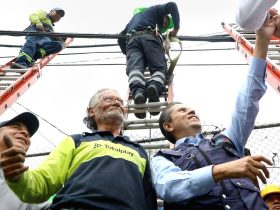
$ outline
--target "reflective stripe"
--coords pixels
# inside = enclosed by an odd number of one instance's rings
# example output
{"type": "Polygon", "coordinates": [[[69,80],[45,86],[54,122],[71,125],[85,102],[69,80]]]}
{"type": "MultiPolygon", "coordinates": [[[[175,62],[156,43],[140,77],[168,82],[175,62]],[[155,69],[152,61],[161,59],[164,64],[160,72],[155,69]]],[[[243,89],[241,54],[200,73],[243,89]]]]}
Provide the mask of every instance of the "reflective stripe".
{"type": "Polygon", "coordinates": [[[163,85],[165,84],[165,74],[159,71],[155,72],[152,76],[150,80],[153,80],[158,82],[163,85]]]}
{"type": "Polygon", "coordinates": [[[129,80],[129,84],[130,84],[137,81],[142,85],[145,86],[146,82],[145,84],[145,81],[141,80],[140,78],[134,77],[129,80]]]}
{"type": "Polygon", "coordinates": [[[27,53],[23,52],[22,51],[19,55],[19,57],[21,57],[25,56],[28,62],[31,63],[33,59],[32,60],[32,56],[31,58],[27,53]]]}
{"type": "Polygon", "coordinates": [[[46,56],[46,51],[42,48],[39,49],[39,50],[41,57],[42,58],[46,56]]]}
{"type": "Polygon", "coordinates": [[[98,141],[86,142],[82,142],[78,148],[76,150],[75,155],[80,157],[81,158],[74,159],[69,170],[68,177],[73,173],[74,173],[81,163],[86,162],[87,162],[94,159],[95,158],[108,156],[117,159],[123,159],[127,161],[131,162],[137,165],[139,171],[142,175],[143,178],[145,170],[147,162],[145,158],[141,157],[137,151],[129,147],[125,146],[121,144],[114,143],[104,140],[96,140],[98,141]]]}
{"type": "Polygon", "coordinates": [[[139,77],[142,77],[144,79],[145,78],[143,73],[142,72],[137,70],[134,70],[130,72],[129,77],[132,77],[134,75],[139,75],[139,77]]]}
{"type": "Polygon", "coordinates": [[[143,73],[139,71],[133,71],[132,72],[131,71],[129,75],[129,79],[128,83],[130,84],[136,81],[141,82],[139,83],[145,86],[146,81],[143,73]]]}

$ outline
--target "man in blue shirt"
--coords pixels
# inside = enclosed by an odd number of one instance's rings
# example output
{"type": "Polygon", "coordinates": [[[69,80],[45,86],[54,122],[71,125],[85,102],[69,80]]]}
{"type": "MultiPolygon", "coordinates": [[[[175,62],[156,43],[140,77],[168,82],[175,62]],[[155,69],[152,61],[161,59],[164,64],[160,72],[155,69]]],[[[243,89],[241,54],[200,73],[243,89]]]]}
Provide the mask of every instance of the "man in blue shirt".
{"type": "Polygon", "coordinates": [[[158,196],[165,201],[165,210],[176,209],[176,210],[185,209],[201,209],[206,210],[211,209],[258,210],[267,209],[267,206],[260,196],[258,187],[256,187],[258,177],[264,184],[269,176],[269,172],[264,163],[272,165],[271,161],[262,156],[248,156],[244,157],[244,147],[253,128],[257,114],[259,110],[259,101],[266,91],[265,78],[266,62],[266,58],[269,42],[276,29],[275,23],[274,19],[268,19],[261,28],[256,33],[256,43],[253,57],[250,62],[250,66],[246,81],[238,95],[229,126],[221,133],[215,136],[210,140],[205,138],[201,133],[201,121],[193,109],[189,108],[178,102],[169,104],[160,116],[159,123],[162,133],[171,143],[175,144],[175,148],[170,150],[160,150],[152,160],[152,170],[153,180],[158,196]]]}
{"type": "MultiPolygon", "coordinates": [[[[176,3],[170,2],[165,4],[152,6],[148,8],[140,8],[133,17],[121,33],[127,35],[128,39],[123,42],[118,41],[123,53],[126,54],[127,62],[127,66],[126,73],[128,76],[130,92],[131,92],[135,104],[144,104],[147,97],[150,102],[158,102],[163,92],[166,80],[167,66],[161,33],[167,29],[172,27],[174,29],[170,32],[170,36],[176,36],[180,27],[180,23],[179,12],[176,3]],[[144,72],[147,67],[150,71],[151,77],[147,82],[145,79],[144,72]]],[[[135,113],[136,117],[142,119],[146,117],[146,113],[135,113]]],[[[155,115],[160,114],[157,112],[153,112],[150,114],[155,115]]]]}

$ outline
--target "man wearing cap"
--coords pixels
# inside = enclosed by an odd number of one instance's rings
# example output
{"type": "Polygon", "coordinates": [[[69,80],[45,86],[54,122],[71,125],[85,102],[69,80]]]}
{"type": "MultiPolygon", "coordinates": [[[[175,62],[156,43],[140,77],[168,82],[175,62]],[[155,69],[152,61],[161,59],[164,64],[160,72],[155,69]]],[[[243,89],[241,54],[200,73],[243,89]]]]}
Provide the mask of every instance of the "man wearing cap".
{"type": "MultiPolygon", "coordinates": [[[[170,32],[170,36],[176,36],[180,27],[180,20],[178,7],[173,1],[165,4],[152,6],[147,8],[138,8],[134,11],[134,15],[123,31],[120,33],[128,36],[127,40],[120,38],[118,41],[123,53],[126,54],[127,64],[126,73],[128,77],[129,88],[135,104],[144,104],[148,98],[150,102],[158,102],[164,90],[165,86],[167,71],[167,66],[161,33],[165,33],[167,29],[174,29],[170,32]],[[144,72],[147,67],[150,71],[151,77],[147,82],[145,79],[144,72]]],[[[146,117],[146,113],[135,113],[135,117],[142,119],[146,117]]],[[[157,115],[159,112],[152,112],[151,115],[157,115]]]]}
{"type": "MultiPolygon", "coordinates": [[[[6,151],[6,153],[10,153],[9,148],[13,145],[22,150],[22,155],[26,155],[25,154],[29,148],[30,144],[30,139],[37,130],[39,126],[39,122],[36,116],[29,112],[25,112],[18,115],[12,119],[0,123],[0,159],[2,159],[2,152],[6,151]]],[[[14,193],[10,190],[6,183],[4,178],[3,173],[2,167],[5,168],[11,165],[1,166],[0,164],[0,203],[1,209],[6,210],[45,210],[49,209],[50,203],[48,202],[43,203],[39,204],[30,204],[24,203],[18,199],[14,193]]]]}
{"type": "MultiPolygon", "coordinates": [[[[53,38],[46,36],[26,36],[26,42],[21,49],[19,54],[15,62],[11,66],[12,69],[26,69],[31,66],[38,59],[54,53],[56,53],[63,49],[64,43],[62,39],[60,38],[53,39],[53,38]]],[[[65,14],[64,10],[60,8],[54,8],[48,13],[43,10],[39,10],[30,15],[29,18],[31,25],[25,29],[25,31],[32,32],[53,32],[54,23],[58,22],[65,14]]]]}
{"type": "Polygon", "coordinates": [[[266,203],[269,209],[270,210],[275,210],[280,209],[280,186],[273,184],[268,184],[262,189],[261,194],[262,197],[266,203]]]}
{"type": "Polygon", "coordinates": [[[162,150],[158,152],[152,160],[152,172],[154,185],[158,196],[165,201],[164,210],[209,210],[213,209],[218,210],[267,210],[267,206],[261,197],[257,183],[258,177],[265,185],[267,177],[269,179],[269,172],[266,164],[272,165],[272,162],[267,158],[261,155],[249,156],[244,157],[244,148],[249,137],[254,127],[256,117],[259,111],[259,101],[265,93],[267,88],[265,83],[266,69],[266,59],[268,47],[273,34],[276,29],[276,22],[272,19],[268,19],[256,33],[256,41],[253,56],[250,61],[249,70],[239,91],[229,119],[229,125],[220,133],[209,139],[202,134],[202,128],[201,121],[195,110],[184,105],[178,102],[174,102],[170,104],[163,110],[159,119],[159,124],[162,134],[172,143],[176,146],[172,149],[162,150]]]}

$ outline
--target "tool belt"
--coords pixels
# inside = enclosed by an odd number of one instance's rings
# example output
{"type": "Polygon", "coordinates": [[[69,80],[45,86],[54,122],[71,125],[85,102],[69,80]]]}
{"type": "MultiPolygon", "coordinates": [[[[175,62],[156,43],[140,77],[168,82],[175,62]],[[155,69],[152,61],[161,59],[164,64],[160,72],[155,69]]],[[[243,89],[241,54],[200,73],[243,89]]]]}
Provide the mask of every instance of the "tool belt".
{"type": "Polygon", "coordinates": [[[152,29],[150,26],[148,27],[144,30],[136,31],[138,30],[133,30],[130,32],[126,34],[127,40],[127,41],[132,38],[136,36],[142,35],[145,34],[151,34],[157,37],[162,41],[163,41],[163,39],[160,33],[160,31],[159,33],[156,29],[152,29]]]}

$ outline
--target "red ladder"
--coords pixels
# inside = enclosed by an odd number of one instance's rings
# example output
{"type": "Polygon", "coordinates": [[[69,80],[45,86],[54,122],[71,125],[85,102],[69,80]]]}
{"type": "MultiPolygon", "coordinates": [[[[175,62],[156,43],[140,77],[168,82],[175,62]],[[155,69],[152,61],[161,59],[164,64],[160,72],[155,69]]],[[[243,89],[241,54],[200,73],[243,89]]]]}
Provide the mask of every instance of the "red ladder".
{"type": "MultiPolygon", "coordinates": [[[[248,61],[249,61],[252,55],[253,55],[254,47],[256,36],[254,31],[245,30],[234,24],[228,24],[222,23],[222,26],[227,33],[236,41],[236,46],[237,50],[243,54],[248,61]]],[[[273,38],[270,42],[268,50],[267,59],[267,66],[266,70],[267,76],[266,78],[270,85],[279,93],[280,93],[280,42],[279,38],[273,37],[273,38]]]]}
{"type": "MultiPolygon", "coordinates": [[[[0,67],[0,115],[6,111],[8,107],[10,107],[24,92],[28,90],[33,83],[37,81],[41,76],[41,69],[49,63],[58,53],[52,54],[43,58],[39,60],[31,67],[27,69],[10,69],[11,64],[17,59],[15,57],[4,65],[5,66],[0,67]]],[[[65,46],[68,46],[73,40],[73,38],[67,38],[65,42],[65,46]]]]}

